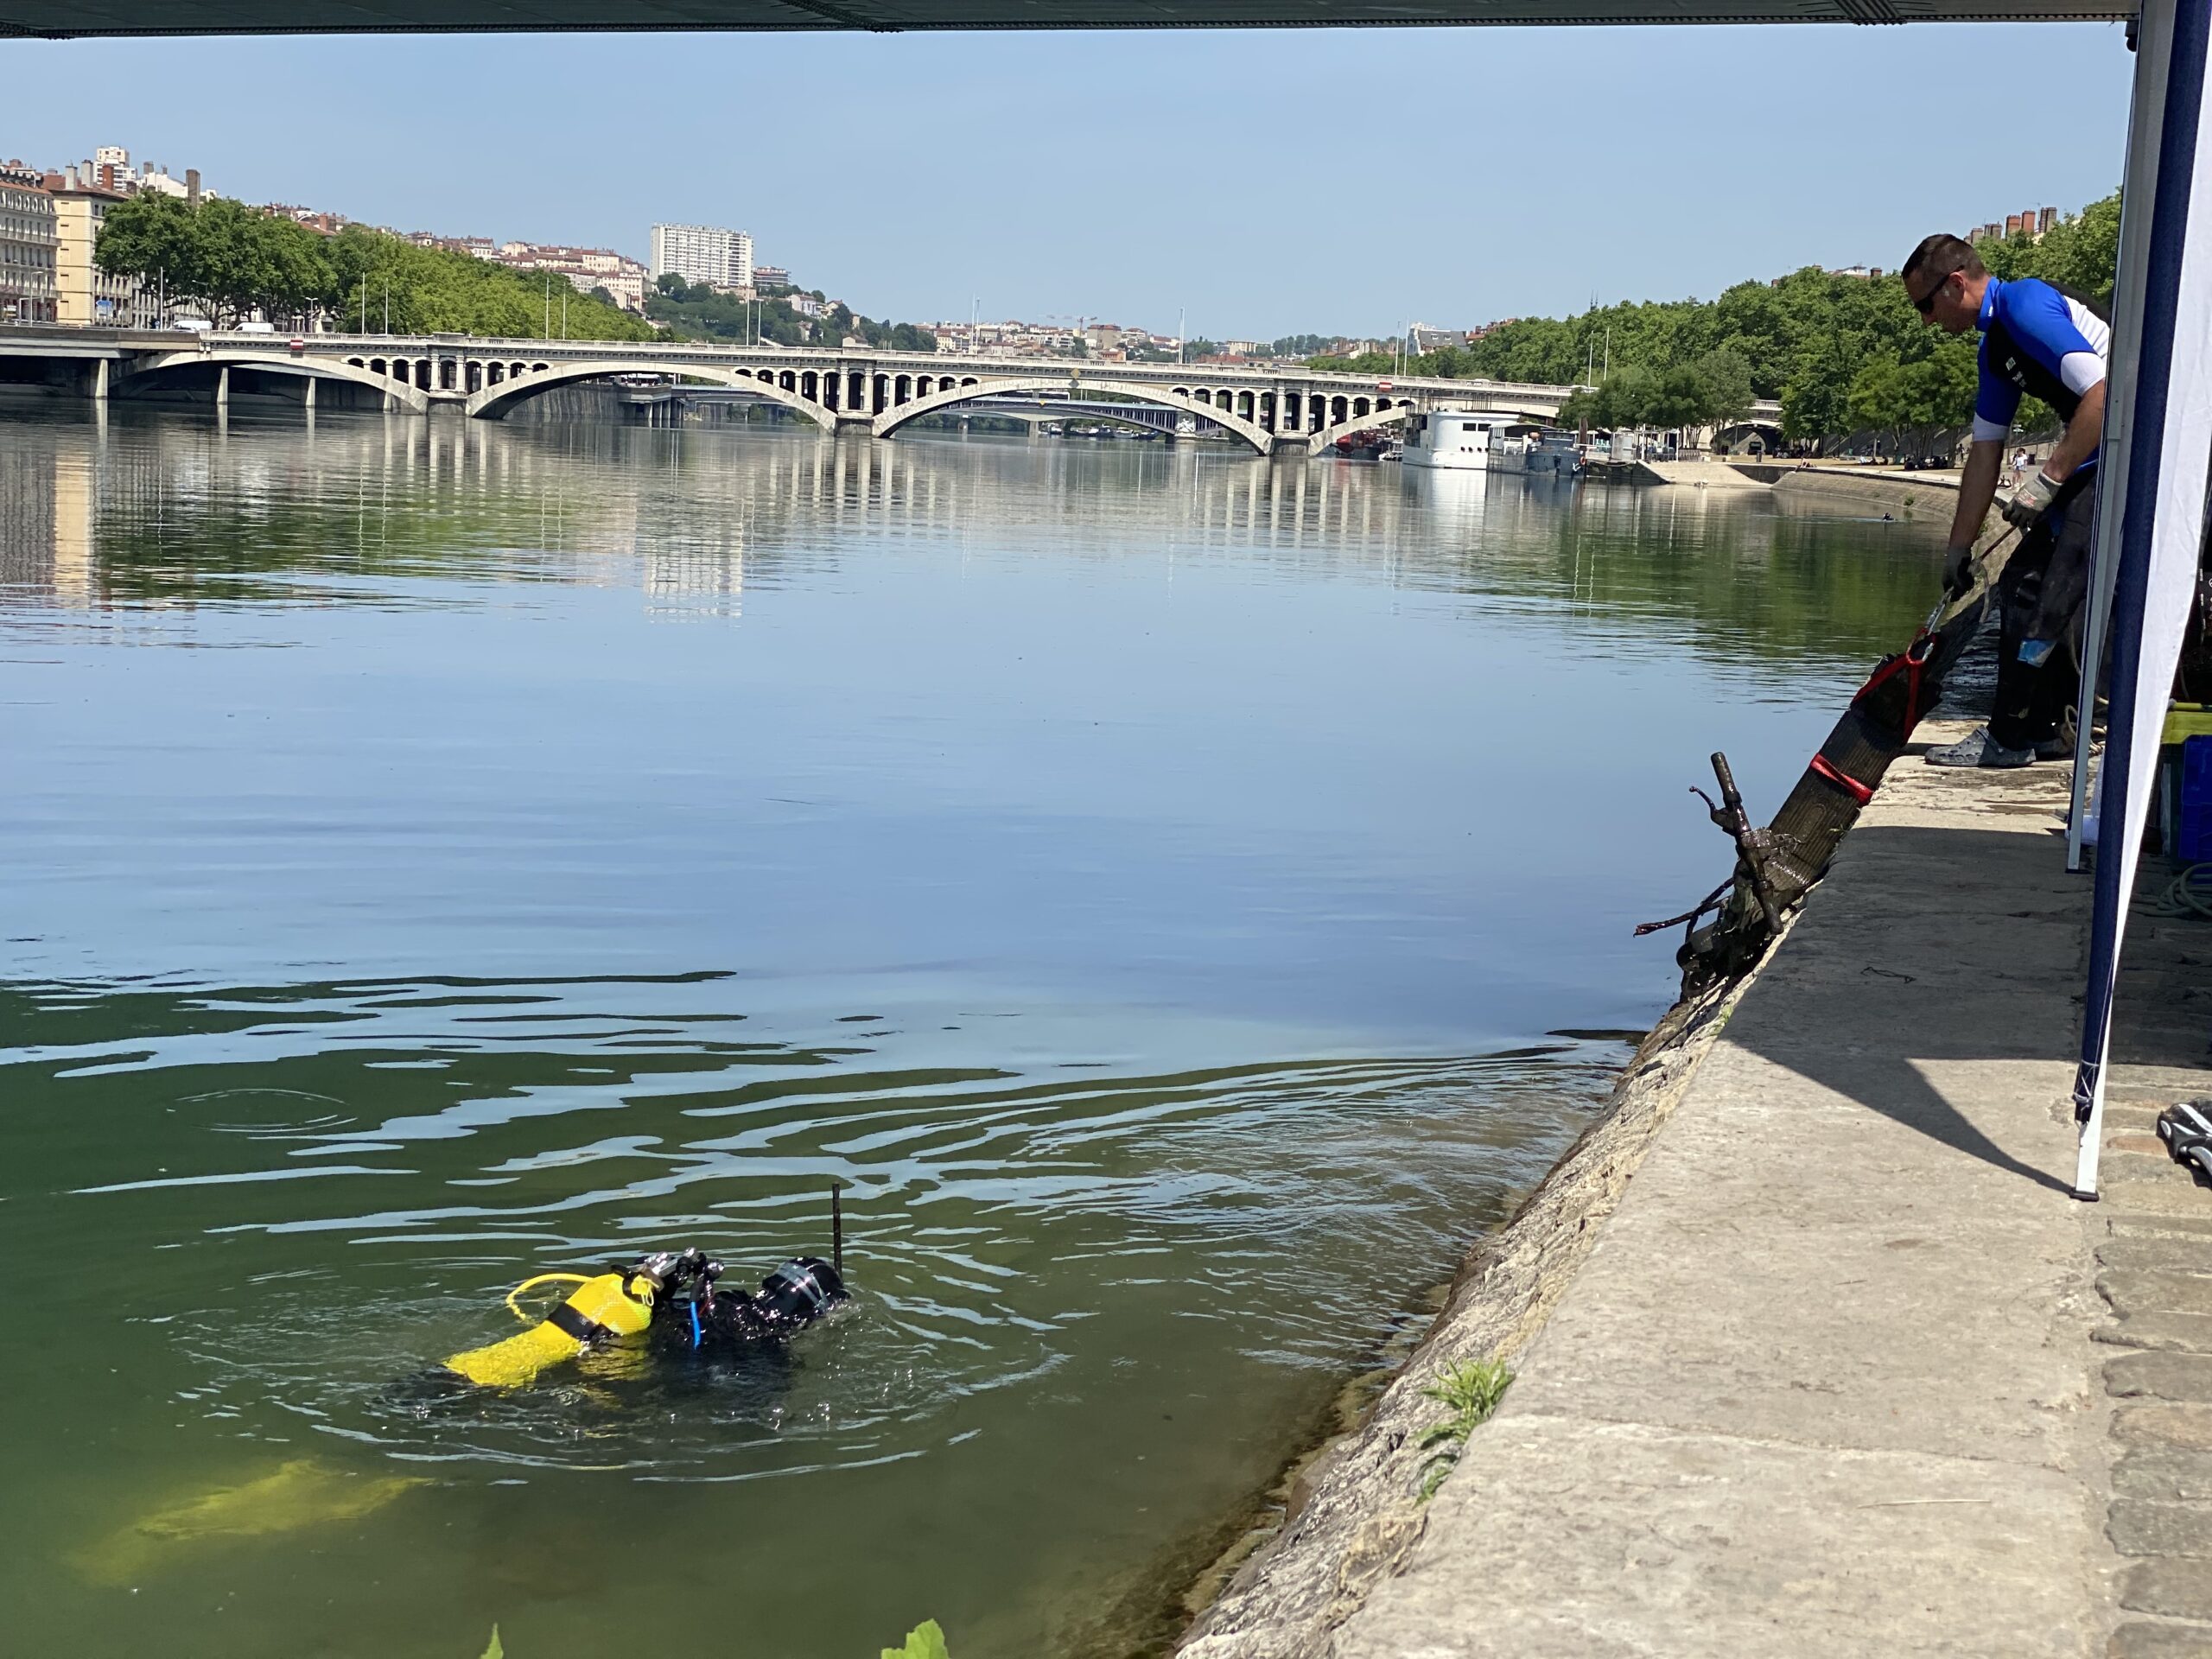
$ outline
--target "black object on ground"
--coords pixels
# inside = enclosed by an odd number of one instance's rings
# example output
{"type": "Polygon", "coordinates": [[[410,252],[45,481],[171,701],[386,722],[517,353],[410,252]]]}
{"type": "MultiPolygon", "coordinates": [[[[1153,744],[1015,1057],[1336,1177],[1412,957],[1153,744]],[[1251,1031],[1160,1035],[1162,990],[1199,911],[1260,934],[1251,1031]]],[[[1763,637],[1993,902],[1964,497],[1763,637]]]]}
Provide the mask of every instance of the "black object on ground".
{"type": "Polygon", "coordinates": [[[1782,918],[1824,874],[1839,844],[1908,742],[1914,727],[1941,698],[1943,677],[1956,663],[1982,621],[1991,589],[2018,534],[2008,527],[1978,548],[1969,566],[1973,577],[1963,592],[1945,596],[1905,650],[1884,658],[1858,692],[1765,830],[1752,829],[1722,753],[1712,756],[1723,800],[1717,805],[1700,790],[1714,823],[1732,835],[1738,857],[1732,877],[1688,912],[1637,928],[1638,936],[1681,923],[1686,937],[1677,953],[1685,996],[1750,970],[1780,931],[1782,918]]]}

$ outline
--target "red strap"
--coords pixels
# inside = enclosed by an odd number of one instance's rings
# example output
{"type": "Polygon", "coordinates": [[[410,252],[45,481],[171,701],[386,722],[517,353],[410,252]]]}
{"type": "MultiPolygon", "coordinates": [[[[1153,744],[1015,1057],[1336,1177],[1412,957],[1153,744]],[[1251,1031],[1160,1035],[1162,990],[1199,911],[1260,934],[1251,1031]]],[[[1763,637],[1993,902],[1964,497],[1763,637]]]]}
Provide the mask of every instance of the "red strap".
{"type": "Polygon", "coordinates": [[[1862,806],[1870,802],[1874,792],[1873,789],[1845,774],[1826,760],[1824,756],[1816,753],[1809,763],[1811,770],[1846,790],[1862,806]]]}

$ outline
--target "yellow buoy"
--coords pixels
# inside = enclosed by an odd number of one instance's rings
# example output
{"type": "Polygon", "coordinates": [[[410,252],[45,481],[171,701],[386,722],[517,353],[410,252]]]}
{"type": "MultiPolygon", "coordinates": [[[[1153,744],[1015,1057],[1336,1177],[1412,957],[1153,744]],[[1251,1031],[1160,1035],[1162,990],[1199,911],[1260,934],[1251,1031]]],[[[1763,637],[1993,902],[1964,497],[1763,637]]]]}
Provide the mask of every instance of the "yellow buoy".
{"type": "Polygon", "coordinates": [[[566,1274],[545,1274],[526,1281],[508,1297],[512,1308],[515,1296],[533,1285],[552,1280],[579,1281],[577,1288],[545,1319],[524,1332],[488,1345],[452,1355],[442,1363],[445,1368],[478,1387],[514,1388],[531,1382],[545,1368],[575,1357],[590,1345],[642,1335],[650,1325],[658,1283],[645,1273],[610,1273],[588,1278],[566,1274]]]}

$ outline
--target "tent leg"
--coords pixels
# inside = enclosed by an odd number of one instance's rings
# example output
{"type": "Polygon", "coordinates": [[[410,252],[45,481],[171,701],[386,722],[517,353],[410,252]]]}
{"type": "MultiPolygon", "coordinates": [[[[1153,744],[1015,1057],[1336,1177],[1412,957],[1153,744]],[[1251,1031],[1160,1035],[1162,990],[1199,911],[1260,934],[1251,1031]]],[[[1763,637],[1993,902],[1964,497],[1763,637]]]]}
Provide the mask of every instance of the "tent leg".
{"type": "Polygon", "coordinates": [[[2080,1127],[2073,1197],[2084,1201],[2095,1203],[2099,1197],[2099,1173],[2105,1093],[2101,1073],[2094,1085],[2088,1116],[2080,1127]]]}
{"type": "Polygon", "coordinates": [[[2096,1192],[2114,995],[2128,910],[2137,872],[2160,734],[2197,573],[2212,454],[2212,345],[2202,321],[2212,310],[2212,146],[2199,143],[2212,29],[2212,10],[2201,0],[2152,0],[2142,17],[2139,48],[2169,57],[2158,137],[2160,160],[2144,267],[2143,329],[2133,383],[2114,388],[2131,405],[2132,429],[2142,438],[2128,465],[2117,544],[2112,612],[2112,686],[2082,1046],[2074,1092],[2081,1133],[2075,1192],[2084,1198],[2096,1192]]]}
{"type": "Polygon", "coordinates": [[[2103,664],[2117,569],[2120,520],[2126,482],[2133,397],[2143,327],[2143,309],[2171,36],[2171,8],[2153,3],[2146,7],[2139,30],[2127,144],[2122,183],[2122,219],[2114,295],[2107,401],[2099,458],[2091,588],[2082,640],[2080,705],[2067,836],[2067,870],[2078,873],[2082,868],[2089,796],[2091,727],[2096,687],[2103,664]]]}

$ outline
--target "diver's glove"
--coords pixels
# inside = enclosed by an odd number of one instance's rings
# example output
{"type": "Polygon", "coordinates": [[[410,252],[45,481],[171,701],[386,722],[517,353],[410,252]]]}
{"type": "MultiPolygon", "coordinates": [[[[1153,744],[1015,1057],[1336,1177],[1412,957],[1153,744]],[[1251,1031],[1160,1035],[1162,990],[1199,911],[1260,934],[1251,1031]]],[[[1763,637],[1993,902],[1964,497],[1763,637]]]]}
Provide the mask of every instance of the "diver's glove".
{"type": "Polygon", "coordinates": [[[2009,522],[2023,529],[2031,526],[2050,506],[2061,485],[2040,469],[2017,488],[2003,507],[2003,515],[2009,522]]]}
{"type": "Polygon", "coordinates": [[[1948,547],[1946,551],[1943,569],[1943,592],[1948,598],[1955,599],[1964,594],[1972,585],[1974,575],[1974,546],[1970,543],[1948,547]]]}

